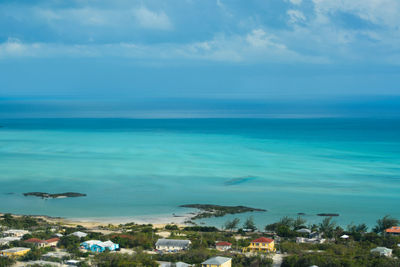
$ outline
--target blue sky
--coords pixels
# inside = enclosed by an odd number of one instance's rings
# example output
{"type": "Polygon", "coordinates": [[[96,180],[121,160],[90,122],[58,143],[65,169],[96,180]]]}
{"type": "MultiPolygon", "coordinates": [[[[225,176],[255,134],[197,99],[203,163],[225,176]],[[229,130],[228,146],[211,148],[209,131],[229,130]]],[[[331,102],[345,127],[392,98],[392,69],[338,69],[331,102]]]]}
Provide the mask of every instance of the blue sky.
{"type": "MultiPolygon", "coordinates": [[[[156,0],[129,0],[97,1],[83,0],[61,1],[21,1],[1,0],[0,5],[0,106],[0,115],[4,114],[5,106],[13,104],[45,105],[56,106],[60,103],[102,103],[111,101],[110,108],[117,103],[139,103],[146,100],[149,105],[159,105],[160,101],[177,103],[174,99],[187,99],[191,101],[217,101],[258,100],[267,103],[307,103],[320,100],[331,103],[330,115],[336,103],[364,100],[369,103],[374,99],[394,101],[400,94],[400,1],[396,0],[173,0],[166,1],[156,0]]],[[[288,113],[297,113],[295,108],[288,113]]]]}

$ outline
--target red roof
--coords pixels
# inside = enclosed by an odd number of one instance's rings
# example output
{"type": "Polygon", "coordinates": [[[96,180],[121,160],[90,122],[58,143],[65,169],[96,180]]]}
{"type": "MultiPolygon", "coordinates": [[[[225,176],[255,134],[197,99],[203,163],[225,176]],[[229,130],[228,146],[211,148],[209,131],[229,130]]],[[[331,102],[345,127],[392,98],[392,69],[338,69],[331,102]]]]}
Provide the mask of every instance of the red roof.
{"type": "Polygon", "coordinates": [[[232,244],[228,242],[224,241],[216,243],[216,246],[231,246],[232,244]]]}
{"type": "Polygon", "coordinates": [[[32,243],[46,243],[46,241],[35,238],[31,238],[27,240],[25,240],[25,242],[32,243]]]}
{"type": "Polygon", "coordinates": [[[394,226],[385,230],[387,233],[400,233],[400,226],[394,226]]]}
{"type": "Polygon", "coordinates": [[[61,239],[57,238],[52,238],[45,241],[48,243],[50,243],[57,242],[61,239]]]}
{"type": "Polygon", "coordinates": [[[254,243],[270,243],[274,241],[273,239],[262,237],[259,238],[252,241],[254,243]]]}

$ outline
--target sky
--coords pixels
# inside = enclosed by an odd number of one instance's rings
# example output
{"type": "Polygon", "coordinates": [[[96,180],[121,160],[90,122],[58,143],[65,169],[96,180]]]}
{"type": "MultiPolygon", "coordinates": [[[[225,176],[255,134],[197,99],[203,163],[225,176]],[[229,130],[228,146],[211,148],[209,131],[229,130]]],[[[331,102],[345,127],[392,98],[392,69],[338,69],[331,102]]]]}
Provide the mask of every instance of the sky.
{"type": "Polygon", "coordinates": [[[164,115],[168,117],[235,116],[339,116],[354,114],[369,116],[375,114],[397,115],[400,101],[400,1],[396,0],[146,0],[73,0],[69,1],[53,0],[44,1],[36,0],[0,0],[0,117],[98,116],[155,117],[164,115]]]}

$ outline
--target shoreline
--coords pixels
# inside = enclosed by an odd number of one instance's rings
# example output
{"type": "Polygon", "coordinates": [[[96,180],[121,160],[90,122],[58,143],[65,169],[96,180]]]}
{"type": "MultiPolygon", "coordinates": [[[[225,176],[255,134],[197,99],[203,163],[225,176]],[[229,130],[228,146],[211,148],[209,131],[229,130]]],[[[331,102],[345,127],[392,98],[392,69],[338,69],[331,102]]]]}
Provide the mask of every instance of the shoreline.
{"type": "Polygon", "coordinates": [[[168,215],[163,215],[158,218],[155,216],[147,216],[125,217],[96,217],[78,218],[58,217],[43,215],[17,214],[0,212],[0,216],[3,216],[5,214],[11,214],[12,216],[19,217],[28,216],[37,219],[41,219],[46,221],[50,223],[63,224],[65,225],[76,226],[80,225],[86,228],[91,229],[108,226],[109,224],[116,225],[131,223],[140,224],[138,225],[148,224],[152,224],[154,228],[160,229],[164,227],[169,224],[174,224],[180,227],[184,227],[188,225],[184,222],[191,219],[192,214],[181,215],[178,217],[172,215],[166,216],[168,215]]]}

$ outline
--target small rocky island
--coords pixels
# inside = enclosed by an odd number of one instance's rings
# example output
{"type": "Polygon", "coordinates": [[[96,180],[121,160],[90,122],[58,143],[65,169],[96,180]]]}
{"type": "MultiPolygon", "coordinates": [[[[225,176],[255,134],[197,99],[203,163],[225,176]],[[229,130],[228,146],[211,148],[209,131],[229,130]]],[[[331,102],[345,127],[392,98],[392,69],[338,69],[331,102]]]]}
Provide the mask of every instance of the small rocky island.
{"type": "Polygon", "coordinates": [[[339,216],[339,214],[335,213],[320,213],[316,215],[319,216],[323,216],[332,217],[339,216]]]}
{"type": "Polygon", "coordinates": [[[224,216],[228,214],[234,214],[250,212],[265,212],[268,210],[254,208],[243,206],[224,206],[208,204],[187,204],[185,205],[181,205],[180,207],[190,208],[194,208],[200,210],[200,212],[194,215],[191,219],[193,220],[205,218],[216,217],[220,217],[224,216]]]}
{"type": "Polygon", "coordinates": [[[42,192],[29,192],[22,195],[27,196],[32,196],[44,198],[46,199],[51,198],[64,198],[79,197],[83,197],[87,195],[85,194],[73,192],[59,193],[53,194],[42,192]]]}

